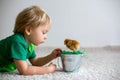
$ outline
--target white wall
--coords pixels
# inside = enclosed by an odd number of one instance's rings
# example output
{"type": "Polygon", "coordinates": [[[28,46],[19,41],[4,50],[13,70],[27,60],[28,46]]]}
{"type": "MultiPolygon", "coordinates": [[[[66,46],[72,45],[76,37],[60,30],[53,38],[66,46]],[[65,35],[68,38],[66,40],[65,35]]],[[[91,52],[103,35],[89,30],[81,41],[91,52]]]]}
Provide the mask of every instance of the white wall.
{"type": "Polygon", "coordinates": [[[14,25],[15,19],[18,13],[25,8],[32,5],[38,5],[42,7],[48,13],[52,20],[52,27],[49,33],[48,34],[48,38],[44,44],[41,45],[48,46],[64,46],[63,42],[65,38],[70,38],[78,40],[81,44],[81,46],[96,46],[115,45],[120,45],[120,5],[120,0],[8,0],[0,0],[0,39],[2,39],[12,34],[12,32],[14,25]]]}

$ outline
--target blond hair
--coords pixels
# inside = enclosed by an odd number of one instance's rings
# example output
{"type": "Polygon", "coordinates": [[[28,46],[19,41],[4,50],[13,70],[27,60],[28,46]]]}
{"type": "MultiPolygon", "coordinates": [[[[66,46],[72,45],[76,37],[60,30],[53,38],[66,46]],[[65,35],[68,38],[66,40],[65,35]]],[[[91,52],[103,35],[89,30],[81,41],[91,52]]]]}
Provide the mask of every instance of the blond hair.
{"type": "Polygon", "coordinates": [[[15,26],[13,32],[16,33],[22,33],[23,35],[26,26],[37,27],[40,25],[49,24],[50,24],[50,18],[44,10],[37,6],[32,6],[30,7],[29,7],[25,9],[21,12],[19,13],[16,19],[15,26]]]}

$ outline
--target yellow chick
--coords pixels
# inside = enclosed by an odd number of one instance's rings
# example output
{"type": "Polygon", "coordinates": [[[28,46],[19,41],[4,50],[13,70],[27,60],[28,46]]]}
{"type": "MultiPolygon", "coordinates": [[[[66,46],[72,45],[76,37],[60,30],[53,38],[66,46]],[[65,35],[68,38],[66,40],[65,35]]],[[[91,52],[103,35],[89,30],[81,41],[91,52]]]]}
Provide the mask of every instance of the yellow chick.
{"type": "Polygon", "coordinates": [[[74,51],[77,51],[80,47],[80,43],[78,41],[70,39],[65,39],[64,41],[64,45],[66,45],[66,47],[74,51]]]}

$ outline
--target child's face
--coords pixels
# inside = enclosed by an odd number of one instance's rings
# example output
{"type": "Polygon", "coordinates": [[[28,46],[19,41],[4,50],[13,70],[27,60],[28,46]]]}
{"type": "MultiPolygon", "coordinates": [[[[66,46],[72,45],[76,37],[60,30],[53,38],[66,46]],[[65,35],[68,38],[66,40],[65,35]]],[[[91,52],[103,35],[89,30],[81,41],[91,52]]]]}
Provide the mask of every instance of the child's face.
{"type": "Polygon", "coordinates": [[[28,36],[28,40],[27,38],[28,43],[33,43],[34,45],[38,45],[44,42],[47,38],[47,32],[49,31],[50,27],[50,25],[41,25],[36,28],[34,28],[30,29],[30,35],[28,36]]]}

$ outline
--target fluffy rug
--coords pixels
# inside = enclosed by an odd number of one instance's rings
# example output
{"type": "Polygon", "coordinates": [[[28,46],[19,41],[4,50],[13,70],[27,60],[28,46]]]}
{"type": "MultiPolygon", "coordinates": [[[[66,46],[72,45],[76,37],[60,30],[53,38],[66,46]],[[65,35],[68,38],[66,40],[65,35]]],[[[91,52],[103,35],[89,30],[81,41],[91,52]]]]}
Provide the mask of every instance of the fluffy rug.
{"type": "MultiPolygon", "coordinates": [[[[41,75],[24,76],[19,74],[17,70],[13,72],[1,73],[0,71],[0,80],[120,80],[120,46],[115,47],[111,46],[104,46],[106,47],[86,48],[82,48],[84,49],[86,54],[85,55],[82,59],[82,61],[80,65],[80,69],[75,72],[70,72],[72,73],[66,72],[65,72],[61,69],[60,65],[61,67],[61,62],[60,58],[58,58],[52,61],[54,63],[58,66],[57,67],[58,70],[53,73],[41,75]]],[[[36,51],[38,54],[38,56],[45,56],[49,54],[47,53],[49,53],[56,47],[38,47],[37,46],[36,51]]],[[[60,47],[64,50],[66,50],[66,48],[62,47],[60,47]]]]}

